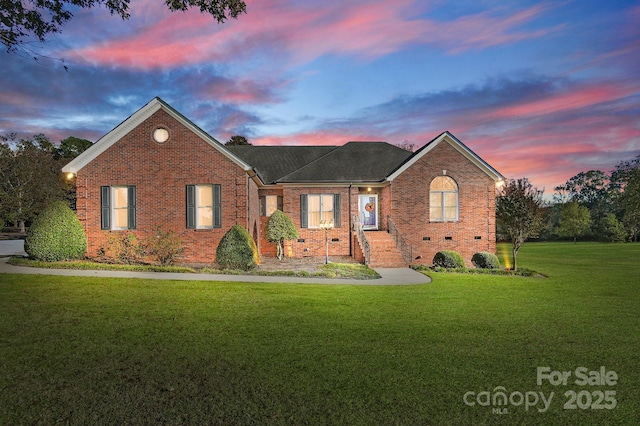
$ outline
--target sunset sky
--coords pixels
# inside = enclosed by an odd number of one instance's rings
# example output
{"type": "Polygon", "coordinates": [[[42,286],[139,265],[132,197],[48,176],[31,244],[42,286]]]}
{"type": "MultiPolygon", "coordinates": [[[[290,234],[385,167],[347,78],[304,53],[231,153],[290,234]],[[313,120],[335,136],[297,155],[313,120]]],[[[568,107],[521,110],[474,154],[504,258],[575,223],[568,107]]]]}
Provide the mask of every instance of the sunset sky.
{"type": "Polygon", "coordinates": [[[617,162],[640,155],[640,2],[619,0],[529,1],[475,0],[438,1],[384,0],[317,1],[313,0],[247,0],[247,14],[219,26],[208,14],[169,12],[161,0],[131,0],[129,21],[110,15],[106,9],[74,10],[74,18],[45,44],[33,43],[27,47],[42,56],[36,62],[30,52],[0,53],[0,135],[15,131],[21,136],[43,133],[56,142],[71,135],[95,141],[157,95],[221,142],[238,133],[254,144],[338,145],[354,140],[381,140],[396,144],[406,141],[420,147],[447,129],[508,178],[527,177],[547,194],[575,174],[590,169],[611,170],[617,162]]]}

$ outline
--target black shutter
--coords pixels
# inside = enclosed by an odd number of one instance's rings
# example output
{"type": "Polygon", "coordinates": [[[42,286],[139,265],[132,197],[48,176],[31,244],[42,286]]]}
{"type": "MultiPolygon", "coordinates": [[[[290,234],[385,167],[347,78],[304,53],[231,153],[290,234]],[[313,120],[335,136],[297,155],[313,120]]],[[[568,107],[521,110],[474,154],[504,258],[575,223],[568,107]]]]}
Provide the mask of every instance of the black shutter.
{"type": "Polygon", "coordinates": [[[213,228],[221,228],[222,226],[221,198],[221,184],[214,184],[213,187],[213,228]]]}
{"type": "Polygon", "coordinates": [[[108,186],[101,186],[100,190],[101,216],[101,230],[110,230],[110,198],[111,188],[108,186]]]}
{"type": "Polygon", "coordinates": [[[186,225],[188,229],[196,229],[196,206],[195,185],[186,185],[186,225]]]}
{"type": "Polygon", "coordinates": [[[334,194],[334,216],[333,220],[335,228],[341,227],[341,195],[339,194],[334,194]]]}
{"type": "Polygon", "coordinates": [[[283,196],[277,196],[277,209],[281,211],[283,211],[283,196]]]}
{"type": "Polygon", "coordinates": [[[303,228],[308,228],[308,201],[307,194],[301,194],[300,199],[300,227],[303,228]]]}
{"type": "Polygon", "coordinates": [[[128,186],[127,190],[127,207],[128,229],[136,229],[136,186],[128,186]]]}

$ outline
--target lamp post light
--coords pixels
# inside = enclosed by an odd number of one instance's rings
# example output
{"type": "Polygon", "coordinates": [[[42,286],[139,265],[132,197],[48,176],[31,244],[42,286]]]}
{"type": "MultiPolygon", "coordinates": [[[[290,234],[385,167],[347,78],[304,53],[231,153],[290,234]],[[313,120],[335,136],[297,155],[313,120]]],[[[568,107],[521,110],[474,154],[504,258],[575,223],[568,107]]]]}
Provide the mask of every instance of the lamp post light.
{"type": "Polygon", "coordinates": [[[329,264],[329,246],[328,235],[328,231],[333,228],[333,221],[325,220],[327,221],[324,220],[320,221],[320,228],[325,230],[325,244],[326,248],[325,257],[325,264],[329,264]]]}

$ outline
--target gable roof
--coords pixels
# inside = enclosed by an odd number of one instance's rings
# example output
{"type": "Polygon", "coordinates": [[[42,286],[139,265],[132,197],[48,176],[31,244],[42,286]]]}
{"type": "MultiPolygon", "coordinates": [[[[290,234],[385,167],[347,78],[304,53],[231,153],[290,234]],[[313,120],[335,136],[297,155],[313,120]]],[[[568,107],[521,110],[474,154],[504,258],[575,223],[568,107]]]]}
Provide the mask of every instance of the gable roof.
{"type": "Polygon", "coordinates": [[[476,154],[448,131],[445,131],[429,142],[398,166],[393,172],[388,175],[387,180],[392,181],[412,165],[438,145],[443,142],[449,144],[495,181],[505,180],[503,176],[491,166],[483,160],[476,154]]]}
{"type": "Polygon", "coordinates": [[[162,109],[183,125],[246,171],[251,170],[251,166],[227,149],[219,142],[197,126],[168,104],[159,97],[156,97],[149,102],[130,116],[108,133],[102,137],[94,144],[62,168],[62,171],[66,173],[76,173],[105,151],[123,137],[160,109],[162,109]]]}
{"type": "Polygon", "coordinates": [[[385,142],[348,142],[347,144],[339,146],[322,156],[302,167],[280,178],[277,182],[288,183],[321,182],[349,183],[354,182],[382,182],[398,165],[411,156],[411,152],[405,150],[385,142]]]}
{"type": "Polygon", "coordinates": [[[265,146],[243,145],[237,145],[224,147],[229,150],[242,159],[247,163],[252,165],[262,182],[266,184],[274,184],[282,177],[299,169],[337,148],[334,146],[265,146]]]}

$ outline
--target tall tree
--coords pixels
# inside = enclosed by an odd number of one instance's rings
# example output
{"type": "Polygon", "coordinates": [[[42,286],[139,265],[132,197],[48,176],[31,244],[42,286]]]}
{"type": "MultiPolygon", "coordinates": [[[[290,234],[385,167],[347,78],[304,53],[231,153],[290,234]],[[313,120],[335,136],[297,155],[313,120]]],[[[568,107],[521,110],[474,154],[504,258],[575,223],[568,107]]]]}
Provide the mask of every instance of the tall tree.
{"type": "MultiPolygon", "coordinates": [[[[610,235],[609,229],[611,225],[611,218],[607,215],[619,213],[618,204],[618,200],[620,188],[612,181],[611,176],[599,170],[590,170],[586,172],[581,172],[570,178],[565,184],[555,188],[557,194],[563,195],[565,201],[575,201],[589,209],[592,222],[592,230],[599,238],[608,240],[610,235]]],[[[558,195],[555,199],[561,199],[558,195]]]]}
{"type": "Polygon", "coordinates": [[[563,185],[556,187],[555,190],[566,195],[569,201],[576,201],[580,204],[585,206],[591,210],[600,206],[608,201],[609,197],[609,176],[600,170],[591,170],[586,172],[581,172],[571,178],[563,185]]]}
{"type": "MultiPolygon", "coordinates": [[[[72,19],[73,15],[72,10],[93,8],[104,5],[111,15],[116,15],[126,21],[129,17],[129,0],[1,0],[0,5],[0,42],[5,45],[8,51],[15,52],[19,46],[23,46],[30,39],[35,37],[43,43],[49,34],[60,32],[63,25],[72,19]]],[[[242,0],[164,0],[170,11],[186,11],[191,8],[197,8],[202,13],[210,14],[219,24],[230,18],[236,18],[241,14],[246,12],[246,3],[242,0]]]]}
{"type": "Polygon", "coordinates": [[[631,238],[632,238],[636,243],[640,232],[640,163],[636,169],[629,173],[625,187],[621,197],[621,205],[624,210],[623,219],[623,223],[631,238]]]}
{"type": "Polygon", "coordinates": [[[584,235],[589,230],[591,222],[589,210],[586,207],[579,205],[575,200],[564,205],[561,212],[559,225],[557,231],[559,235],[573,238],[574,243],[576,243],[577,237],[584,235]]]}
{"type": "Polygon", "coordinates": [[[85,139],[78,138],[73,136],[71,136],[61,141],[56,151],[56,158],[60,158],[64,159],[69,160],[73,159],[79,155],[94,144],[90,141],[85,139]]]}
{"type": "Polygon", "coordinates": [[[405,139],[401,142],[394,145],[396,146],[407,151],[412,152],[414,151],[415,145],[416,144],[412,143],[405,139]]]}
{"type": "Polygon", "coordinates": [[[247,145],[251,145],[253,144],[249,143],[246,137],[239,135],[234,135],[224,144],[227,146],[247,145]]]}
{"type": "Polygon", "coordinates": [[[60,164],[54,159],[55,147],[45,135],[37,135],[30,139],[23,139],[17,142],[3,136],[0,151],[0,213],[4,219],[13,222],[19,226],[23,233],[25,230],[25,222],[30,221],[50,203],[61,198],[63,193],[60,177],[60,164]],[[15,146],[14,150],[9,146],[15,146]]]}
{"type": "Polygon", "coordinates": [[[545,203],[543,199],[543,191],[533,187],[527,178],[506,180],[496,200],[496,219],[498,228],[508,236],[512,244],[513,260],[513,269],[517,271],[517,252],[528,238],[537,237],[539,233],[545,226],[545,203]]]}

